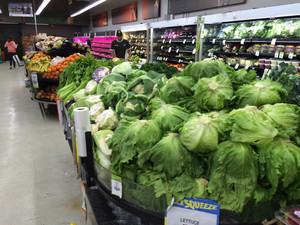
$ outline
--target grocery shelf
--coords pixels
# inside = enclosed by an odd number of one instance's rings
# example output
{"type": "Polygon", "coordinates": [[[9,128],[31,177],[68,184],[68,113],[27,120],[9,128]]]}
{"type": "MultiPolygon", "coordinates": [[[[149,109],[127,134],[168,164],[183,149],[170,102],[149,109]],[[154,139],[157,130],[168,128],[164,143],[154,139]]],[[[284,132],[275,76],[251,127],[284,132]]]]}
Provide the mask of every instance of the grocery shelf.
{"type": "MultiPolygon", "coordinates": [[[[213,52],[213,54],[218,55],[236,56],[246,57],[273,57],[274,59],[274,53],[259,53],[259,55],[258,56],[254,53],[253,52],[251,53],[242,53],[236,52],[238,53],[228,52],[213,52]]],[[[286,52],[283,56],[283,58],[289,59],[289,54],[287,53],[286,52]]],[[[300,55],[293,55],[295,56],[291,59],[300,59],[300,55]]]]}
{"type": "Polygon", "coordinates": [[[94,49],[92,48],[91,50],[96,52],[105,53],[109,53],[111,52],[106,50],[102,51],[104,50],[94,49]]]}
{"type": "Polygon", "coordinates": [[[195,43],[196,41],[196,39],[194,38],[179,38],[177,39],[158,39],[154,40],[154,42],[163,43],[170,43],[171,40],[171,43],[192,43],[194,39],[195,43]]]}
{"type": "Polygon", "coordinates": [[[32,100],[37,102],[40,103],[48,104],[52,105],[56,105],[56,102],[55,101],[41,100],[35,98],[31,98],[32,100]]]}
{"type": "MultiPolygon", "coordinates": [[[[213,40],[217,43],[221,43],[225,40],[226,43],[242,43],[240,42],[244,39],[223,38],[206,38],[205,37],[204,42],[209,42],[209,43],[213,42],[213,40]]],[[[273,39],[274,38],[245,38],[244,41],[245,39],[244,43],[271,43],[273,39]]],[[[275,44],[282,43],[299,44],[300,44],[300,38],[275,38],[276,40],[275,44]]]]}
{"type": "Polygon", "coordinates": [[[159,61],[167,62],[178,63],[188,64],[194,62],[194,60],[182,60],[181,58],[171,57],[158,55],[158,56],[155,57],[154,60],[159,61]]]}
{"type": "Polygon", "coordinates": [[[156,47],[152,50],[159,51],[161,51],[167,53],[186,53],[193,54],[194,49],[192,50],[186,49],[182,49],[172,48],[170,52],[169,49],[169,47],[163,48],[163,49],[160,47],[156,47]]]}

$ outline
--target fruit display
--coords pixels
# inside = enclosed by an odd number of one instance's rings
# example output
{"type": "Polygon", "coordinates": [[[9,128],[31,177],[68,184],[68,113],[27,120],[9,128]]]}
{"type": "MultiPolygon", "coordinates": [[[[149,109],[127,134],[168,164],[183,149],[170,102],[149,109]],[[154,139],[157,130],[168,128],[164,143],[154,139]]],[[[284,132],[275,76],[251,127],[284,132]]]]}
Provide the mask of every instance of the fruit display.
{"type": "Polygon", "coordinates": [[[61,37],[49,36],[43,39],[43,40],[36,43],[36,47],[44,51],[48,51],[54,49],[59,49],[62,45],[66,38],[61,37]]]}
{"type": "Polygon", "coordinates": [[[39,90],[36,95],[36,99],[40,100],[55,101],[56,95],[57,86],[55,85],[50,85],[52,86],[48,86],[43,90],[39,90]]]}
{"type": "MultiPolygon", "coordinates": [[[[51,59],[51,58],[52,57],[44,55],[46,56],[36,54],[28,64],[27,69],[29,71],[34,71],[44,73],[42,72],[47,72],[51,59]],[[40,56],[35,56],[38,55],[40,56]]],[[[42,52],[41,54],[43,54],[42,52]]]]}

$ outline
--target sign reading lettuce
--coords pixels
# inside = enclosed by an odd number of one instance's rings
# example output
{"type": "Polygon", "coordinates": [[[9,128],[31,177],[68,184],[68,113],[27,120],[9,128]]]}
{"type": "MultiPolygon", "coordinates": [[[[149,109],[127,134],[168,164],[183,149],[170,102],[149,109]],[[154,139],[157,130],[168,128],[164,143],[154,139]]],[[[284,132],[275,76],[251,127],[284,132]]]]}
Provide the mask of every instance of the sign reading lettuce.
{"type": "Polygon", "coordinates": [[[237,4],[244,3],[247,1],[245,0],[196,0],[169,0],[168,9],[169,14],[177,14],[195,11],[201,11],[199,10],[214,8],[228,6],[237,4]]]}
{"type": "Polygon", "coordinates": [[[219,223],[220,206],[217,202],[210,200],[203,199],[199,199],[185,198],[178,203],[173,205],[172,207],[168,209],[165,215],[165,225],[218,225],[219,223]]]}

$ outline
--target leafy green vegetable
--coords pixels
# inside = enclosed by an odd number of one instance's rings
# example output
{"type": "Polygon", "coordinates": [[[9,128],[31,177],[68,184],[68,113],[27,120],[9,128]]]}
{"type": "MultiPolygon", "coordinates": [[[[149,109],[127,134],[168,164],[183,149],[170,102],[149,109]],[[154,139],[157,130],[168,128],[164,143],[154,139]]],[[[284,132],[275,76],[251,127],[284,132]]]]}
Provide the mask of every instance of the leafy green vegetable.
{"type": "Polygon", "coordinates": [[[107,76],[106,76],[98,83],[97,90],[97,94],[107,94],[110,86],[113,82],[121,81],[125,81],[125,77],[120,74],[116,73],[112,73],[107,76]]]}
{"type": "Polygon", "coordinates": [[[297,133],[299,126],[300,120],[299,115],[300,117],[300,110],[298,106],[284,103],[278,103],[274,105],[264,105],[262,109],[262,111],[270,117],[275,123],[277,129],[278,129],[279,133],[282,137],[289,138],[294,137],[297,133]]]}
{"type": "Polygon", "coordinates": [[[144,111],[145,113],[146,106],[148,102],[148,98],[144,95],[136,95],[132,92],[129,92],[128,94],[128,98],[121,99],[117,104],[116,107],[116,111],[119,116],[123,119],[128,120],[133,120],[140,119],[141,116],[142,118],[144,111]]]}
{"type": "Polygon", "coordinates": [[[189,150],[195,153],[199,154],[208,153],[216,150],[218,146],[218,128],[217,124],[213,123],[211,119],[206,115],[202,115],[199,113],[194,113],[190,118],[184,125],[180,130],[180,139],[184,146],[189,150]]]}
{"type": "Polygon", "coordinates": [[[194,78],[181,76],[179,77],[173,77],[169,79],[166,83],[160,90],[160,97],[167,103],[176,103],[179,99],[185,97],[190,96],[194,93],[191,89],[194,85],[195,83],[193,79],[194,78]]]}
{"type": "Polygon", "coordinates": [[[278,134],[278,130],[274,127],[276,126],[270,117],[269,117],[263,112],[259,110],[254,106],[247,106],[240,109],[234,110],[229,113],[228,123],[228,127],[232,127],[230,135],[232,141],[236,142],[240,142],[247,143],[255,145],[263,145],[268,144],[273,141],[273,138],[278,134]]]}
{"type": "Polygon", "coordinates": [[[96,148],[95,149],[93,153],[95,160],[102,166],[107,169],[110,169],[111,164],[110,159],[106,156],[104,154],[98,147],[96,148]]]}
{"type": "Polygon", "coordinates": [[[156,83],[155,81],[146,75],[143,75],[136,78],[131,82],[128,85],[127,89],[128,91],[132,91],[138,94],[151,94],[156,83]]]}
{"type": "Polygon", "coordinates": [[[73,97],[75,101],[77,101],[82,97],[86,96],[85,89],[80,89],[80,90],[73,94],[73,97]]]}
{"type": "Polygon", "coordinates": [[[105,129],[112,130],[116,128],[119,122],[117,117],[115,113],[112,109],[110,109],[103,111],[96,119],[96,125],[97,123],[100,129],[105,129]]]}
{"type": "Polygon", "coordinates": [[[257,156],[250,145],[226,141],[220,144],[217,151],[212,154],[210,165],[210,174],[208,187],[208,191],[210,194],[210,198],[216,200],[220,203],[221,208],[238,212],[242,212],[243,209],[247,202],[251,200],[257,184],[258,174],[258,167],[257,156]]]}
{"type": "Polygon", "coordinates": [[[261,81],[256,81],[251,84],[242,86],[238,89],[236,93],[237,101],[237,106],[240,108],[246,106],[246,105],[259,106],[266,104],[273,104],[277,103],[284,102],[287,96],[287,92],[279,82],[272,81],[269,79],[261,81]]]}
{"type": "Polygon", "coordinates": [[[206,61],[202,61],[190,64],[185,68],[182,74],[182,75],[186,76],[190,76],[194,78],[196,82],[197,81],[201,78],[208,78],[213,77],[217,75],[230,75],[230,74],[235,72],[233,68],[223,62],[219,60],[204,60],[206,61]]]}
{"type": "Polygon", "coordinates": [[[88,97],[87,95],[86,101],[85,99],[87,107],[89,107],[89,108],[98,103],[102,100],[100,100],[100,95],[89,95],[88,97]]]}
{"type": "Polygon", "coordinates": [[[107,87],[106,92],[106,93],[101,96],[101,102],[102,100],[107,109],[107,107],[115,108],[116,104],[122,99],[124,98],[128,98],[128,93],[126,89],[126,85],[127,85],[125,81],[120,81],[118,82],[114,81],[107,87]]]}
{"type": "Polygon", "coordinates": [[[163,101],[159,101],[159,99],[156,99],[151,101],[151,106],[148,108],[153,110],[153,114],[152,118],[159,126],[163,131],[172,131],[177,126],[181,123],[188,119],[189,115],[188,111],[178,106],[164,103],[163,101]]]}
{"type": "Polygon", "coordinates": [[[294,199],[299,200],[300,198],[299,191],[300,185],[300,148],[288,139],[277,138],[271,143],[263,147],[258,149],[259,156],[260,170],[260,178],[262,186],[267,190],[267,196],[268,200],[271,200],[274,194],[279,190],[286,193],[289,197],[289,199],[294,199]],[[298,195],[297,192],[297,186],[298,188],[298,195]]]}
{"type": "Polygon", "coordinates": [[[153,170],[166,173],[168,176],[173,177],[182,173],[184,169],[188,165],[191,160],[191,157],[187,150],[180,141],[178,133],[169,133],[167,137],[162,138],[159,142],[150,149],[147,150],[140,154],[138,160],[142,166],[146,160],[150,160],[153,164],[153,170]]]}
{"type": "Polygon", "coordinates": [[[94,141],[97,147],[106,157],[110,157],[112,150],[108,148],[107,142],[112,136],[113,135],[113,131],[109,130],[100,130],[102,131],[98,131],[93,134],[92,135],[94,141]]]}
{"type": "Polygon", "coordinates": [[[232,83],[235,88],[235,89],[242,85],[251,83],[252,82],[256,79],[257,75],[256,71],[255,70],[251,70],[248,72],[245,68],[243,69],[238,70],[234,73],[232,73],[230,78],[232,83]]]}
{"type": "Polygon", "coordinates": [[[196,85],[191,89],[195,91],[195,92],[194,96],[197,104],[199,108],[200,108],[207,111],[210,110],[219,110],[227,107],[228,103],[232,99],[233,95],[233,90],[230,79],[227,76],[223,75],[218,75],[211,78],[203,78],[198,81],[196,85]]]}
{"type": "Polygon", "coordinates": [[[98,84],[96,81],[92,80],[90,80],[87,84],[85,88],[85,93],[89,95],[92,95],[96,93],[97,84],[98,84]]]}
{"type": "Polygon", "coordinates": [[[109,140],[109,145],[111,149],[112,147],[113,152],[112,156],[113,170],[117,172],[121,172],[122,167],[121,167],[123,163],[127,163],[134,159],[137,155],[137,154],[142,152],[150,148],[155,144],[161,139],[162,135],[161,131],[157,124],[152,120],[139,120],[131,122],[121,121],[120,125],[115,131],[113,136],[111,140],[109,140]]]}
{"type": "Polygon", "coordinates": [[[89,111],[89,115],[91,119],[91,120],[95,121],[98,115],[99,116],[105,109],[104,104],[102,102],[98,102],[97,104],[92,105],[89,111]]]}
{"type": "Polygon", "coordinates": [[[112,73],[117,73],[122,74],[126,76],[130,74],[132,71],[132,67],[130,62],[124,62],[116,66],[112,69],[112,73]]]}
{"type": "Polygon", "coordinates": [[[164,74],[168,77],[166,78],[171,78],[172,76],[173,75],[178,73],[178,69],[173,66],[169,66],[165,63],[164,62],[162,63],[146,63],[142,65],[141,70],[147,71],[147,72],[152,70],[153,71],[163,74],[164,74]]]}

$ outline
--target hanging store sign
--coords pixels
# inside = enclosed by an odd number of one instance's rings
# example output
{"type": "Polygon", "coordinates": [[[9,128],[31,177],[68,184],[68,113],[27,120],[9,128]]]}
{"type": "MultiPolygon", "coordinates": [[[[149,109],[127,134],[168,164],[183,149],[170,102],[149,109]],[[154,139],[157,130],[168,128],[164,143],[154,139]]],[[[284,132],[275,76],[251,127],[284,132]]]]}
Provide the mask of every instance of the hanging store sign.
{"type": "Polygon", "coordinates": [[[111,11],[112,15],[112,24],[117,24],[129,22],[137,21],[137,2],[133,2],[129,4],[118,8],[116,8],[111,11]]]}
{"type": "Polygon", "coordinates": [[[96,15],[93,15],[92,18],[93,27],[98,27],[107,26],[108,24],[108,13],[106,12],[101,13],[96,15]]]}
{"type": "Polygon", "coordinates": [[[199,199],[185,198],[178,203],[174,205],[168,209],[165,215],[165,225],[218,225],[219,221],[220,207],[218,203],[214,201],[203,199],[199,199]]]}
{"type": "Polygon", "coordinates": [[[156,18],[160,17],[160,0],[142,0],[142,18],[143,20],[148,19],[156,18]]]}

